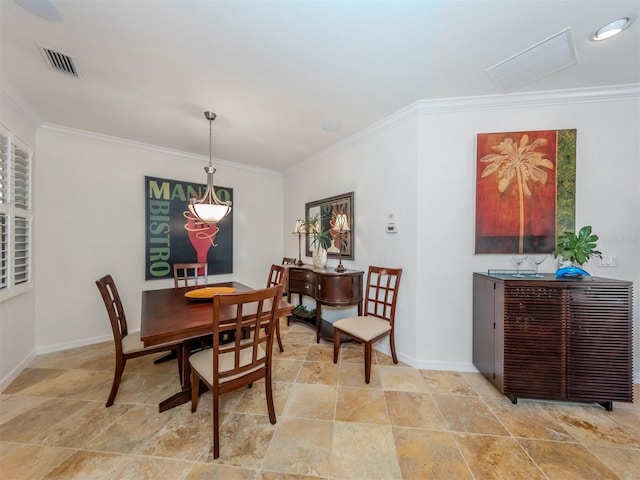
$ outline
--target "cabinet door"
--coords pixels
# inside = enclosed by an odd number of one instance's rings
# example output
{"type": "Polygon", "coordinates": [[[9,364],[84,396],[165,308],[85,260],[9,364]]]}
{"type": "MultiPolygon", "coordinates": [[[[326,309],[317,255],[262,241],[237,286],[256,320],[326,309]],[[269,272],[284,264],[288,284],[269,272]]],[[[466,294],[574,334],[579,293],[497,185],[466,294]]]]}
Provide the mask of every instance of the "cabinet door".
{"type": "Polygon", "coordinates": [[[570,289],[571,311],[568,350],[568,399],[595,402],[615,401],[632,401],[633,392],[631,342],[632,335],[631,318],[632,290],[631,286],[622,284],[609,283],[570,289]]]}
{"type": "MultiPolygon", "coordinates": [[[[480,277],[474,276],[473,281],[473,362],[476,368],[486,377],[492,382],[496,382],[495,329],[495,321],[496,317],[495,304],[495,294],[496,282],[480,277]]],[[[501,390],[503,385],[495,385],[501,390]]]]}
{"type": "Polygon", "coordinates": [[[567,332],[568,298],[566,289],[546,286],[523,285],[519,282],[515,281],[505,284],[504,317],[504,394],[533,398],[564,399],[566,392],[566,360],[565,349],[567,332]]]}

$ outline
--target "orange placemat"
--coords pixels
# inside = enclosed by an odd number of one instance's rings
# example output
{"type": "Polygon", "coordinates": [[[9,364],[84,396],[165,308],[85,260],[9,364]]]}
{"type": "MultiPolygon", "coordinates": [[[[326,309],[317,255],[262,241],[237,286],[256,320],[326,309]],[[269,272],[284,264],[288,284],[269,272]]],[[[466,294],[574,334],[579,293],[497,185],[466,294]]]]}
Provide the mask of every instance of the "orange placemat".
{"type": "Polygon", "coordinates": [[[184,295],[188,298],[199,299],[203,299],[212,298],[215,294],[228,293],[234,293],[236,289],[233,287],[206,287],[188,291],[184,295]]]}

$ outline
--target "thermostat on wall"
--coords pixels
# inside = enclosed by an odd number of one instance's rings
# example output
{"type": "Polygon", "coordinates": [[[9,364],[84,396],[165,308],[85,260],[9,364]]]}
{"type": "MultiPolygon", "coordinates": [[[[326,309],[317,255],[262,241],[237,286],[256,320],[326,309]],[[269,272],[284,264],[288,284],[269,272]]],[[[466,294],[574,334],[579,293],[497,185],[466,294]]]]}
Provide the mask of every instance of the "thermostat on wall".
{"type": "Polygon", "coordinates": [[[387,233],[397,233],[398,229],[397,225],[395,221],[395,213],[392,212],[388,214],[388,222],[387,227],[386,229],[387,233]]]}

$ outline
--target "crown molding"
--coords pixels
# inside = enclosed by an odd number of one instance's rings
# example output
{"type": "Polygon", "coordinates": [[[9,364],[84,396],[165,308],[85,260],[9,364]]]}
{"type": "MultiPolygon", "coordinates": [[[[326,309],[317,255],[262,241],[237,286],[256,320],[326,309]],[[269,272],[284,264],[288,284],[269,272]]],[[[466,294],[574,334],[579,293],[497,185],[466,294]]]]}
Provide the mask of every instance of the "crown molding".
{"type": "MultiPolygon", "coordinates": [[[[209,156],[198,155],[178,150],[111,136],[50,123],[44,123],[41,127],[42,130],[50,131],[60,134],[102,142],[156,154],[164,154],[208,164],[209,160],[209,156]]],[[[242,164],[214,157],[212,157],[216,166],[222,165],[241,170],[281,176],[281,173],[273,170],[242,164]]]]}

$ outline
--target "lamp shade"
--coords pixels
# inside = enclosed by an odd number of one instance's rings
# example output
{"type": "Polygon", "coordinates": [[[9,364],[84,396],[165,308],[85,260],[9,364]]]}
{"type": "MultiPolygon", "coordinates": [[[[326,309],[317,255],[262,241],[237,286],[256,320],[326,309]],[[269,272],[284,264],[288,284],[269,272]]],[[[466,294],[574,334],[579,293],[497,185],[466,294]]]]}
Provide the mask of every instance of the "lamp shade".
{"type": "Polygon", "coordinates": [[[292,233],[295,234],[302,234],[306,233],[304,222],[302,219],[297,219],[296,222],[294,229],[292,233]]]}
{"type": "Polygon", "coordinates": [[[333,231],[340,232],[346,232],[350,231],[347,215],[343,213],[341,213],[336,215],[336,217],[334,225],[332,229],[333,231]]]}

